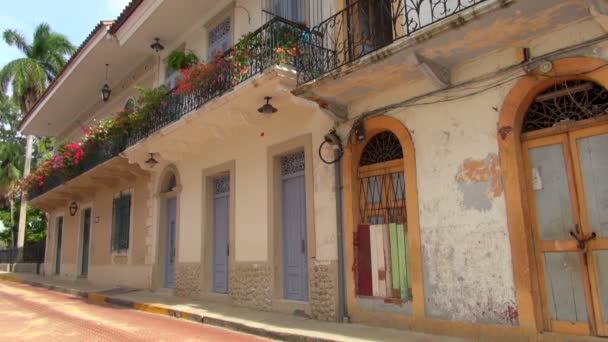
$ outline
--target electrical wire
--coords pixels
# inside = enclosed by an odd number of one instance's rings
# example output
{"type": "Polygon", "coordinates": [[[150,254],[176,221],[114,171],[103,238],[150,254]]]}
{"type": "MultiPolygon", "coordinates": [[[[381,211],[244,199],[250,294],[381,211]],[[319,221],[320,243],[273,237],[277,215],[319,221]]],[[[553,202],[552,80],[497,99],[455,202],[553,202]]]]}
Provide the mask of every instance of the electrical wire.
{"type": "MultiPolygon", "coordinates": [[[[488,91],[524,77],[529,76],[527,68],[532,65],[548,58],[566,53],[590,46],[607,39],[608,35],[604,35],[585,42],[560,49],[551,52],[540,56],[524,63],[511,65],[498,70],[490,74],[484,75],[447,88],[437,90],[378,108],[362,113],[343,122],[344,123],[364,121],[366,118],[384,114],[392,110],[404,108],[429,105],[454,101],[474,96],[488,91]],[[475,90],[475,91],[460,95],[450,97],[449,94],[456,91],[463,92],[468,90],[475,90]],[[503,78],[487,85],[476,85],[499,77],[503,78]],[[439,96],[444,97],[438,100],[423,102],[417,102],[423,100],[439,96]],[[516,74],[520,74],[515,76],[509,77],[516,74]]],[[[568,76],[582,76],[596,71],[607,66],[608,62],[600,66],[584,72],[574,74],[552,75],[544,75],[545,77],[560,78],[568,76]]],[[[356,125],[352,125],[346,138],[349,139],[356,125]]]]}

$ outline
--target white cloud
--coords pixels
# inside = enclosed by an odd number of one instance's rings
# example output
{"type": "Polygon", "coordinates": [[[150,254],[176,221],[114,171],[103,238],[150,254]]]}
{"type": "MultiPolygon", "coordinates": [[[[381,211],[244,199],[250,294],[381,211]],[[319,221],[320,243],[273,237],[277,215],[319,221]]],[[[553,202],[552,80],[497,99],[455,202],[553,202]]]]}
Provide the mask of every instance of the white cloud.
{"type": "Polygon", "coordinates": [[[130,0],[106,0],[108,6],[112,13],[116,15],[116,16],[120,14],[122,10],[126,7],[130,0]]]}

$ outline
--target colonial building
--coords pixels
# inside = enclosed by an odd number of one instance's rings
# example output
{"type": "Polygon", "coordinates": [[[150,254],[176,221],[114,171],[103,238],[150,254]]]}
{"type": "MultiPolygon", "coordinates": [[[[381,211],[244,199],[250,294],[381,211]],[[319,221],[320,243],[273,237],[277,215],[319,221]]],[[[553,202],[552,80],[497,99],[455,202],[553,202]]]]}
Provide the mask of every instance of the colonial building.
{"type": "Polygon", "coordinates": [[[20,126],[24,133],[56,137],[63,166],[38,172],[29,192],[31,204],[47,211],[50,217],[44,273],[50,277],[83,278],[94,284],[127,286],[265,310],[306,314],[316,319],[352,322],[491,340],[569,340],[571,335],[608,336],[608,183],[602,177],[608,169],[608,5],[602,0],[387,0],[377,1],[133,0],[115,22],[100,22],[20,126]],[[179,71],[172,70],[176,50],[205,62],[179,71]],[[139,96],[135,86],[151,88],[164,84],[170,93],[145,89],[139,96]]]}

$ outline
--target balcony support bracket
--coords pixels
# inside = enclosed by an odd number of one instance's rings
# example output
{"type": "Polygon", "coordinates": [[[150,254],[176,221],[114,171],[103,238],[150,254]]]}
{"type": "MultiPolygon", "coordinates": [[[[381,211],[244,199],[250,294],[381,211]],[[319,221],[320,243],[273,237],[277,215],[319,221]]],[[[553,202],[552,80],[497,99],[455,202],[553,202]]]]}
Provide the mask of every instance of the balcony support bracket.
{"type": "Polygon", "coordinates": [[[450,86],[450,70],[446,67],[421,54],[418,50],[413,54],[417,65],[422,72],[432,81],[434,85],[441,89],[444,89],[450,86]]]}
{"type": "Polygon", "coordinates": [[[608,3],[605,2],[605,0],[586,0],[586,4],[588,8],[590,13],[594,19],[602,28],[606,32],[608,32],[608,3]]]}

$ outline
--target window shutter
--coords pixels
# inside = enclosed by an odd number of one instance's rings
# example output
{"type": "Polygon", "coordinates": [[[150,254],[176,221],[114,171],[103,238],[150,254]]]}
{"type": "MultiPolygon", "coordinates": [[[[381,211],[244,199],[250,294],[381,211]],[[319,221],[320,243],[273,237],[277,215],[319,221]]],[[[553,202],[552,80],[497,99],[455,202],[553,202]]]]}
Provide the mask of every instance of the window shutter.
{"type": "Polygon", "coordinates": [[[112,237],[112,250],[125,250],[129,248],[129,238],[130,220],[131,198],[131,194],[126,194],[114,199],[113,204],[113,214],[112,237]]]}
{"type": "Polygon", "coordinates": [[[120,207],[120,229],[119,248],[122,250],[128,249],[129,245],[129,236],[130,214],[130,203],[131,198],[130,194],[128,195],[121,196],[120,207]]]}
{"type": "Polygon", "coordinates": [[[359,225],[356,234],[357,243],[356,254],[357,263],[356,268],[358,295],[369,296],[373,296],[372,279],[371,250],[370,243],[370,225],[359,225]]]}
{"type": "Polygon", "coordinates": [[[119,214],[118,209],[119,207],[120,197],[118,197],[113,199],[112,220],[112,227],[111,246],[111,250],[113,251],[118,249],[117,243],[118,241],[118,234],[119,224],[118,220],[119,214]]]}

